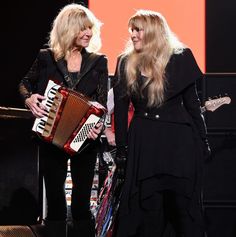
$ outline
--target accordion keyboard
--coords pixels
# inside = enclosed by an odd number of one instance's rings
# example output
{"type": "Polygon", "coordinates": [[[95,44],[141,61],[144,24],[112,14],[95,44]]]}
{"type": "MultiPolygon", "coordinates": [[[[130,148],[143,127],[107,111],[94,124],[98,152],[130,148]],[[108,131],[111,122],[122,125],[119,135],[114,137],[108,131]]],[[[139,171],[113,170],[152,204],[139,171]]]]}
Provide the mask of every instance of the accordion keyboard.
{"type": "Polygon", "coordinates": [[[52,132],[53,126],[57,117],[58,111],[59,107],[60,108],[62,100],[63,100],[63,96],[57,91],[53,101],[50,105],[50,108],[46,123],[45,124],[44,129],[42,134],[44,137],[48,137],[50,136],[52,132]]]}
{"type": "MultiPolygon", "coordinates": [[[[46,98],[46,99],[42,101],[42,104],[47,107],[47,111],[51,111],[50,110],[54,104],[54,98],[56,97],[58,89],[61,86],[57,84],[50,80],[46,89],[44,95],[46,98]]],[[[50,114],[47,116],[45,116],[41,118],[36,118],[33,126],[32,130],[40,134],[43,134],[44,132],[45,126],[47,125],[48,121],[48,116],[52,116],[52,114],[50,114]]],[[[49,122],[50,124],[50,120],[49,118],[49,122]]]]}
{"type": "Polygon", "coordinates": [[[97,116],[93,114],[91,114],[81,128],[72,141],[70,145],[71,149],[72,149],[77,152],[83,144],[83,142],[87,139],[87,135],[90,129],[92,128],[99,122],[100,118],[97,116]]]}

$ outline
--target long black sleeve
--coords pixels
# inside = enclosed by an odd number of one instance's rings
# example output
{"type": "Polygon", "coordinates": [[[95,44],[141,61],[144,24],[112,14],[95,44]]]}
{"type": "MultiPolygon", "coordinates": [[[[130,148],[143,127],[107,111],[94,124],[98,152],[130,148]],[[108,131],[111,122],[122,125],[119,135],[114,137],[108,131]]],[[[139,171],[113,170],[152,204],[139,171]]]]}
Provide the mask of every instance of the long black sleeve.
{"type": "Polygon", "coordinates": [[[27,74],[24,77],[20,82],[18,89],[19,89],[19,92],[23,100],[23,101],[31,95],[35,90],[36,82],[38,78],[39,74],[39,64],[38,57],[34,62],[27,74]]]}
{"type": "Polygon", "coordinates": [[[205,123],[204,118],[201,112],[201,104],[197,93],[196,86],[195,84],[191,84],[190,86],[186,88],[183,94],[183,102],[185,107],[190,115],[192,119],[201,139],[204,140],[206,139],[206,127],[205,123]]]}
{"type": "Polygon", "coordinates": [[[124,67],[124,60],[123,60],[119,58],[117,63],[117,67],[115,75],[116,79],[116,84],[113,89],[114,91],[114,111],[115,131],[115,135],[116,143],[117,147],[122,147],[127,146],[127,141],[128,121],[128,112],[130,101],[129,96],[128,98],[127,91],[125,78],[124,67]],[[119,61],[122,60],[121,62],[119,61]]]}
{"type": "Polygon", "coordinates": [[[107,96],[108,90],[107,86],[108,80],[108,75],[107,58],[105,57],[101,57],[102,60],[99,60],[97,67],[96,72],[97,73],[99,77],[99,81],[97,89],[97,96],[96,100],[104,106],[107,107],[106,105],[107,103],[107,96]]]}

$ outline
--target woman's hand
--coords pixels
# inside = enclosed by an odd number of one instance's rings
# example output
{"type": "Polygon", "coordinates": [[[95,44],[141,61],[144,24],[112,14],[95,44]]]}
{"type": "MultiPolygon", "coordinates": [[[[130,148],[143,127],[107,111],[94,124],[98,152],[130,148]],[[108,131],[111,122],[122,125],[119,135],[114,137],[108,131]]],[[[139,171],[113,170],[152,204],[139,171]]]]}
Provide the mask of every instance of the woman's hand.
{"type": "Polygon", "coordinates": [[[105,136],[106,136],[108,144],[112,146],[116,146],[115,139],[115,134],[112,130],[111,128],[106,128],[104,131],[105,136]]]}
{"type": "Polygon", "coordinates": [[[31,111],[33,115],[37,118],[44,117],[42,116],[47,116],[48,112],[47,113],[47,108],[40,102],[45,99],[47,99],[43,96],[38,94],[32,94],[30,97],[25,100],[25,104],[31,111]]]}
{"type": "Polygon", "coordinates": [[[103,123],[100,122],[96,124],[96,126],[91,129],[88,134],[88,138],[94,140],[96,140],[101,133],[103,128],[103,123]]]}

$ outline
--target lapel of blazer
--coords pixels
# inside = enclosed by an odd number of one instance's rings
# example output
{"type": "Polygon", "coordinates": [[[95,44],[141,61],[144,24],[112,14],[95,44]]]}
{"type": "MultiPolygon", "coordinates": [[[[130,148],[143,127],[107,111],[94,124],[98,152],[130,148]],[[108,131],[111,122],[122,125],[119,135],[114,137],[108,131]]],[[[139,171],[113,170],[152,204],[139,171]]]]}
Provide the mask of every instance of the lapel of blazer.
{"type": "Polygon", "coordinates": [[[75,89],[78,84],[83,78],[91,69],[95,64],[100,57],[101,56],[93,53],[89,53],[91,54],[87,54],[83,60],[84,60],[84,62],[83,67],[81,71],[82,71],[78,76],[76,83],[74,85],[69,75],[69,73],[67,69],[66,64],[64,59],[61,59],[57,61],[57,66],[59,70],[60,70],[63,75],[66,82],[69,88],[74,89],[75,89]]]}
{"type": "Polygon", "coordinates": [[[56,65],[56,66],[58,69],[62,74],[66,83],[69,88],[72,88],[73,84],[68,72],[65,60],[63,59],[65,58],[62,58],[57,61],[54,59],[53,52],[52,53],[51,49],[47,48],[48,49],[43,49],[39,51],[44,55],[50,60],[51,60],[52,64],[56,65]]]}
{"type": "Polygon", "coordinates": [[[87,57],[83,59],[85,60],[84,62],[82,70],[81,70],[82,72],[80,73],[76,82],[73,86],[73,89],[75,89],[78,84],[83,78],[92,68],[98,60],[100,57],[101,56],[93,53],[91,53],[85,56],[87,57]]]}

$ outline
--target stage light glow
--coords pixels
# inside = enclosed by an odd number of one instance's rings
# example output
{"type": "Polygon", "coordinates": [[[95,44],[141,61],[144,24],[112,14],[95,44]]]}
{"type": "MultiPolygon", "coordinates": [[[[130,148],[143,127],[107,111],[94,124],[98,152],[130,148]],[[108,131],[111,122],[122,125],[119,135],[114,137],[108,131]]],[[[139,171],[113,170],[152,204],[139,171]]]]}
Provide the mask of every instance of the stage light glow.
{"type": "Polygon", "coordinates": [[[136,9],[146,9],[158,11],[164,15],[168,22],[173,32],[175,32],[180,39],[191,48],[202,71],[205,72],[205,0],[144,0],[121,0],[117,1],[97,0],[89,0],[88,6],[104,24],[102,27],[102,41],[103,45],[101,51],[107,55],[109,60],[109,73],[113,74],[115,70],[116,59],[123,49],[128,36],[127,23],[130,16],[134,14],[136,9]]]}

